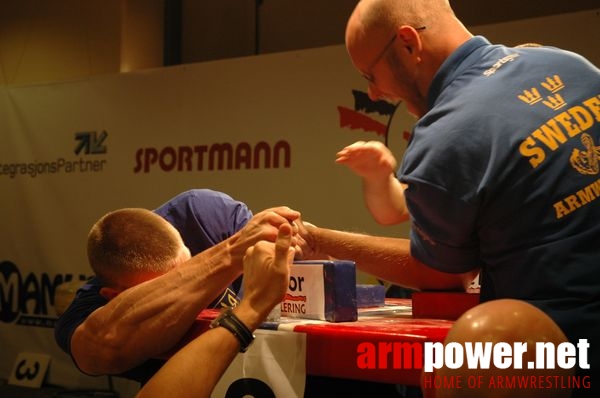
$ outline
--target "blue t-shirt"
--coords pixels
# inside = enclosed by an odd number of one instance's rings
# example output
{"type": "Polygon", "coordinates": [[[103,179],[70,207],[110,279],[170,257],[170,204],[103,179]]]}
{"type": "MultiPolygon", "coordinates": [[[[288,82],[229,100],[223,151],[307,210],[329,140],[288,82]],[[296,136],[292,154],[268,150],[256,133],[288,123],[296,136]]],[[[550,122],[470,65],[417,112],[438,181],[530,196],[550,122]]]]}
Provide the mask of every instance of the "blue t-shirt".
{"type": "Polygon", "coordinates": [[[411,254],[422,262],[441,271],[457,273],[482,267],[482,300],[501,298],[523,299],[541,308],[554,319],[573,342],[600,334],[600,71],[589,62],[576,54],[550,47],[516,48],[490,44],[484,37],[474,37],[449,57],[435,76],[429,91],[430,109],[416,124],[398,174],[400,180],[407,183],[406,200],[411,216],[411,254]]]}
{"type": "MultiPolygon", "coordinates": [[[[235,200],[223,193],[206,189],[195,189],[181,193],[153,211],[162,216],[178,230],[184,242],[189,249],[192,255],[199,253],[230,237],[245,226],[252,216],[251,212],[244,203],[235,200]]],[[[95,310],[105,305],[108,301],[98,293],[102,286],[96,278],[92,278],[78,291],[74,300],[57,322],[55,329],[55,337],[58,344],[65,352],[70,354],[70,343],[71,337],[77,327],[95,310]]],[[[144,383],[164,364],[164,360],[150,360],[120,376],[144,383]]],[[[239,289],[241,277],[208,307],[214,308],[231,303],[239,289]]]]}

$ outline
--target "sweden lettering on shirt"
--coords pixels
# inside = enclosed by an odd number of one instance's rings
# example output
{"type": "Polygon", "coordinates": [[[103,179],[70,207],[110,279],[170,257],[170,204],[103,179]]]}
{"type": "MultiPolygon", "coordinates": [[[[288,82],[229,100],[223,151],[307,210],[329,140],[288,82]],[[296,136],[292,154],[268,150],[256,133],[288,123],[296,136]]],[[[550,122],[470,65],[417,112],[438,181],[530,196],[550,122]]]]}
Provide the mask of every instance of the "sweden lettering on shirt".
{"type": "Polygon", "coordinates": [[[556,218],[559,219],[584,206],[588,205],[600,196],[600,178],[584,188],[553,204],[556,214],[556,218]]]}
{"type": "MultiPolygon", "coordinates": [[[[566,143],[568,139],[576,137],[588,130],[596,123],[600,122],[600,95],[598,95],[582,101],[581,105],[575,105],[560,113],[537,128],[521,143],[519,150],[522,156],[527,157],[532,168],[536,168],[546,160],[546,151],[555,151],[562,145],[566,143]]],[[[585,141],[584,146],[589,147],[589,141],[585,141]]],[[[590,160],[593,161],[594,155],[590,153],[590,160]]],[[[587,148],[594,151],[594,148],[587,148]]]]}
{"type": "MultiPolygon", "coordinates": [[[[554,152],[571,139],[577,138],[581,142],[570,152],[569,161],[572,168],[577,172],[583,175],[598,175],[600,171],[600,146],[596,145],[594,136],[589,132],[600,120],[600,95],[596,95],[564,110],[542,124],[524,139],[519,148],[520,154],[528,159],[530,166],[535,169],[547,160],[548,151],[554,152]]],[[[519,100],[531,106],[541,104],[555,111],[559,111],[567,106],[560,92],[566,87],[558,74],[548,77],[537,86],[525,90],[517,96],[519,100]],[[545,98],[540,94],[540,90],[548,94],[545,98]]],[[[555,218],[559,219],[596,200],[600,194],[600,178],[590,184],[554,203],[555,218]]]]}

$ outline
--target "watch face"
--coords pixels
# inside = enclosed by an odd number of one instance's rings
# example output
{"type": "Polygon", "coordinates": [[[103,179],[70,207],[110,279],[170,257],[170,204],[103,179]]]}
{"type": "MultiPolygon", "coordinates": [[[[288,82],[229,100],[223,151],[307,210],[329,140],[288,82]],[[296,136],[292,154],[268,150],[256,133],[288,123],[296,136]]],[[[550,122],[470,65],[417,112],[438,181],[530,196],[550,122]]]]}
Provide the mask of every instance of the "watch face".
{"type": "Polygon", "coordinates": [[[212,328],[214,324],[214,327],[219,326],[222,319],[229,315],[229,312],[232,311],[228,308],[223,308],[220,312],[218,316],[211,322],[211,326],[212,328]]]}

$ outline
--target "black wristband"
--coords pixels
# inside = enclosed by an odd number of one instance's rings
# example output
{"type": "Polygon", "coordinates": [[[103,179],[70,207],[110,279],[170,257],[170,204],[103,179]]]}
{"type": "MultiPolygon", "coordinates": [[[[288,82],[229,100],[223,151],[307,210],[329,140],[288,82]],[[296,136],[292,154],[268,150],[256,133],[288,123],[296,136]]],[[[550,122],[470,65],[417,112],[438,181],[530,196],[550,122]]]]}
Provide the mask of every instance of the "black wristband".
{"type": "Polygon", "coordinates": [[[240,352],[245,352],[253,341],[255,337],[246,325],[232,312],[232,308],[226,307],[216,319],[211,322],[210,328],[215,328],[219,326],[223,327],[231,332],[240,342],[240,352]]]}

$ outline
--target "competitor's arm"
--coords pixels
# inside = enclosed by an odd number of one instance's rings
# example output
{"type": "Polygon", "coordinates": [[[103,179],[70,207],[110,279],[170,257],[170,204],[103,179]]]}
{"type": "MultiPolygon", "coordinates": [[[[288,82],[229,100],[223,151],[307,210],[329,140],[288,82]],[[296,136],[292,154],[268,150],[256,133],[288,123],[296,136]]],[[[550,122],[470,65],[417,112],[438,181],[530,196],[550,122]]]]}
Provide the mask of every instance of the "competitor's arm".
{"type": "Polygon", "coordinates": [[[299,234],[303,240],[302,249],[302,254],[310,258],[311,253],[324,253],[335,258],[352,259],[360,270],[400,286],[418,290],[465,290],[476,276],[479,270],[475,268],[471,271],[459,274],[452,274],[438,271],[420,262],[410,254],[410,243],[408,239],[375,236],[320,228],[308,223],[297,222],[299,226],[299,234]]]}
{"type": "MultiPolygon", "coordinates": [[[[218,327],[206,331],[175,354],[143,388],[138,394],[138,398],[164,396],[191,397],[209,397],[218,381],[240,349],[240,343],[234,335],[225,328],[218,327]]],[[[244,261],[244,288],[245,294],[240,304],[232,311],[251,331],[255,330],[266,317],[275,305],[283,300],[289,281],[289,269],[294,253],[290,248],[292,229],[290,225],[282,224],[275,246],[264,241],[249,249],[244,261]]]]}
{"type": "Polygon", "coordinates": [[[385,225],[396,224],[408,220],[409,215],[404,198],[404,186],[399,182],[394,174],[397,166],[397,162],[390,150],[378,141],[359,141],[346,147],[337,153],[336,162],[347,166],[362,179],[363,194],[366,205],[375,220],[379,223],[385,225]]]}
{"type": "Polygon", "coordinates": [[[199,312],[203,309],[236,278],[242,273],[242,260],[247,248],[261,240],[272,241],[276,239],[278,228],[281,224],[288,224],[299,216],[298,212],[283,207],[263,211],[254,216],[245,227],[230,238],[202,252],[165,274],[127,289],[122,292],[104,306],[93,312],[74,332],[70,342],[71,353],[78,367],[85,373],[94,375],[124,372],[150,358],[159,357],[177,343],[189,328],[199,312]]]}

